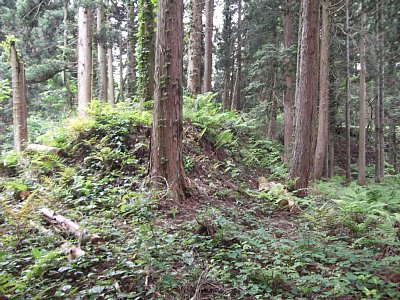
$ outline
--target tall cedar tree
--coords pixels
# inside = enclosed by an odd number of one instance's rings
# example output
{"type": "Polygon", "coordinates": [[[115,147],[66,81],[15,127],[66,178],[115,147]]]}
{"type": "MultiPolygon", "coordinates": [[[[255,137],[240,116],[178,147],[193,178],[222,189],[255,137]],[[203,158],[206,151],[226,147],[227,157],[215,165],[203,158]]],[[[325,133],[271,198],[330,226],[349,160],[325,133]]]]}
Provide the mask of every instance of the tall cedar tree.
{"type": "Polygon", "coordinates": [[[345,114],[346,138],[346,165],[345,167],[346,179],[349,183],[351,179],[351,142],[350,113],[351,88],[350,59],[350,28],[349,24],[350,18],[350,10],[349,3],[347,0],[346,5],[346,91],[345,114]]]}
{"type": "Polygon", "coordinates": [[[360,46],[359,44],[360,52],[360,89],[359,100],[360,104],[359,121],[359,139],[358,162],[358,185],[366,185],[366,129],[366,74],[365,39],[365,26],[366,20],[365,5],[363,0],[361,3],[361,12],[360,35],[360,46]]]}
{"type": "Polygon", "coordinates": [[[137,12],[136,14],[137,0],[130,0],[126,2],[127,20],[127,64],[126,87],[126,97],[131,98],[135,95],[136,73],[135,50],[136,46],[136,18],[137,12]]]}
{"type": "Polygon", "coordinates": [[[13,40],[10,45],[10,58],[12,77],[13,108],[13,116],[14,138],[14,147],[17,152],[22,152],[25,148],[28,140],[27,117],[27,104],[25,88],[25,76],[24,65],[22,61],[17,52],[15,43],[13,40]]]}
{"type": "Polygon", "coordinates": [[[319,81],[320,79],[319,96],[319,111],[317,140],[314,161],[314,178],[319,179],[322,177],[325,165],[327,155],[328,143],[328,119],[329,97],[329,67],[328,67],[329,51],[329,0],[322,0],[322,26],[320,52],[320,74],[319,81]]]}
{"type": "Polygon", "coordinates": [[[210,92],[212,87],[212,46],[213,28],[214,6],[214,0],[206,0],[205,15],[206,15],[205,34],[205,51],[204,76],[205,80],[204,81],[204,92],[210,92]]]}
{"type": "Polygon", "coordinates": [[[97,49],[99,75],[98,77],[99,99],[104,102],[107,102],[107,68],[105,40],[104,8],[103,1],[99,1],[97,9],[97,35],[98,40],[97,49]]]}
{"type": "Polygon", "coordinates": [[[284,8],[283,22],[284,38],[285,57],[284,64],[285,87],[284,94],[284,160],[288,164],[290,156],[293,130],[293,118],[292,109],[294,97],[294,81],[293,76],[291,71],[293,62],[292,56],[289,49],[291,48],[292,44],[292,13],[291,8],[292,4],[292,0],[283,0],[284,8]]]}
{"type": "Polygon", "coordinates": [[[190,95],[194,96],[201,93],[201,77],[202,55],[202,8],[203,4],[201,0],[191,0],[192,8],[192,14],[190,36],[190,40],[188,58],[188,88],[190,95]]]}
{"type": "Polygon", "coordinates": [[[313,122],[312,118],[314,114],[316,100],[318,95],[318,61],[319,7],[319,0],[304,0],[302,3],[302,25],[300,49],[299,76],[296,103],[296,123],[293,159],[290,171],[290,176],[295,182],[295,188],[298,189],[298,195],[303,196],[307,194],[308,183],[313,160],[312,153],[312,146],[313,122]]]}
{"type": "Polygon", "coordinates": [[[157,29],[156,41],[155,82],[153,124],[151,151],[151,176],[154,187],[159,188],[163,186],[167,189],[167,194],[169,198],[175,201],[180,201],[184,199],[185,192],[188,186],[183,166],[182,153],[182,128],[183,118],[182,113],[183,95],[182,84],[183,62],[183,0],[161,0],[158,2],[157,29]]]}
{"type": "Polygon", "coordinates": [[[91,20],[92,16],[90,7],[86,7],[80,6],[78,12],[78,112],[81,117],[87,115],[85,111],[92,98],[92,61],[91,20]]]}
{"type": "Polygon", "coordinates": [[[154,65],[155,59],[154,36],[154,5],[152,0],[138,0],[138,36],[136,52],[138,77],[137,80],[137,91],[140,97],[141,104],[152,99],[154,92],[154,65]]]}
{"type": "Polygon", "coordinates": [[[384,61],[383,57],[384,53],[382,37],[382,19],[383,1],[376,1],[375,22],[375,35],[376,41],[375,45],[376,61],[375,97],[375,181],[379,183],[383,182],[384,178],[384,134],[383,130],[384,126],[383,121],[384,117],[383,100],[384,61]]]}
{"type": "Polygon", "coordinates": [[[242,109],[241,96],[242,69],[242,35],[241,31],[242,17],[242,2],[243,1],[239,0],[238,5],[238,22],[237,37],[236,66],[236,73],[234,86],[232,100],[232,109],[239,111],[242,109]]]}

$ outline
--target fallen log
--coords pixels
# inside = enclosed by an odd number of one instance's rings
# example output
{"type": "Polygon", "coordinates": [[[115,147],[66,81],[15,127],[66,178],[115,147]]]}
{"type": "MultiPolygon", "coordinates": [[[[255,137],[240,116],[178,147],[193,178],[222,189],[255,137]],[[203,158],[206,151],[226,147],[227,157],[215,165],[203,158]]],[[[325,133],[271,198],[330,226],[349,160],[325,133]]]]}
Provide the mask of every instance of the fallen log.
{"type": "Polygon", "coordinates": [[[36,152],[48,154],[53,154],[59,156],[63,156],[64,154],[64,153],[63,149],[56,147],[49,146],[37,144],[28,144],[25,150],[25,151],[30,152],[36,152]]]}
{"type": "Polygon", "coordinates": [[[51,210],[47,208],[42,208],[41,211],[42,215],[46,222],[70,235],[72,235],[79,239],[77,240],[82,243],[89,242],[93,244],[98,244],[104,241],[100,236],[95,234],[91,234],[80,228],[78,224],[51,210]]]}

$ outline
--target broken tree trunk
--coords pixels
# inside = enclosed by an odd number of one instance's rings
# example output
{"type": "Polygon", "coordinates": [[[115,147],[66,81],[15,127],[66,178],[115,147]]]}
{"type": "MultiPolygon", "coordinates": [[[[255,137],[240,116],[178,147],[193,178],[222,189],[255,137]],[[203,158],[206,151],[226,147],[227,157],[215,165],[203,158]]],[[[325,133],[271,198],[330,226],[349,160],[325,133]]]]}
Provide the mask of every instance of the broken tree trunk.
{"type": "Polygon", "coordinates": [[[103,242],[103,239],[99,236],[95,234],[85,233],[83,231],[78,224],[51,210],[47,208],[42,208],[41,212],[46,222],[59,229],[67,233],[76,237],[82,241],[82,243],[89,242],[93,244],[98,244],[103,242]]]}

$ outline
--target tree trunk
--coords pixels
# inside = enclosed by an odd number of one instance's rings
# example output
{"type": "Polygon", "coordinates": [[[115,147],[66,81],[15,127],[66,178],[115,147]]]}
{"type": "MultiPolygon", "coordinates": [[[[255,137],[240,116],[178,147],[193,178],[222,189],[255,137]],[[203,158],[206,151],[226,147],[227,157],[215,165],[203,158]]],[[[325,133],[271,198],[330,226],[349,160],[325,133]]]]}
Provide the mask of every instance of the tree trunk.
{"type": "Polygon", "coordinates": [[[396,131],[396,127],[394,123],[393,122],[390,126],[390,130],[389,149],[389,162],[393,167],[394,171],[397,175],[398,172],[397,159],[397,142],[396,131]]]}
{"type": "Polygon", "coordinates": [[[224,12],[223,10],[224,18],[224,23],[222,33],[223,44],[224,50],[223,58],[224,84],[223,97],[222,101],[224,109],[230,110],[232,105],[232,95],[231,91],[232,81],[232,67],[233,69],[231,55],[233,46],[232,39],[232,11],[230,7],[230,0],[226,0],[224,3],[224,12]]]}
{"type": "Polygon", "coordinates": [[[292,69],[293,60],[289,49],[291,48],[292,44],[292,11],[291,13],[292,0],[284,0],[285,9],[283,19],[284,41],[284,45],[286,53],[284,63],[285,88],[284,93],[284,160],[285,163],[289,163],[292,145],[293,123],[293,116],[292,111],[294,95],[294,91],[292,69]]]}
{"type": "Polygon", "coordinates": [[[107,68],[106,57],[105,40],[104,15],[104,9],[102,1],[98,4],[97,13],[97,23],[98,45],[97,44],[98,51],[98,62],[99,74],[98,78],[99,98],[102,102],[107,102],[107,68]]]}
{"type": "Polygon", "coordinates": [[[165,187],[167,197],[176,201],[180,201],[184,199],[185,192],[188,186],[186,177],[184,172],[182,156],[182,132],[183,120],[182,111],[183,95],[182,84],[183,62],[183,0],[160,0],[158,4],[156,48],[156,53],[155,84],[152,140],[151,149],[151,176],[154,187],[158,188],[165,187]]]}
{"type": "Polygon", "coordinates": [[[190,41],[188,59],[188,89],[191,96],[195,96],[201,93],[201,76],[202,54],[201,44],[202,40],[202,5],[203,5],[201,0],[192,0],[192,16],[190,34],[190,41]]]}
{"type": "Polygon", "coordinates": [[[366,74],[365,42],[365,26],[366,18],[364,2],[363,0],[361,3],[361,22],[360,35],[361,33],[360,42],[360,94],[359,99],[360,103],[359,124],[359,140],[358,163],[358,185],[366,185],[366,172],[365,168],[366,160],[365,148],[366,138],[366,84],[365,80],[366,74]]]}
{"type": "Polygon", "coordinates": [[[204,90],[206,92],[210,92],[212,87],[212,47],[213,27],[214,5],[214,0],[206,0],[206,5],[205,12],[206,16],[205,35],[205,64],[204,77],[205,75],[204,90]]]}
{"type": "Polygon", "coordinates": [[[321,179],[323,173],[328,147],[328,119],[329,97],[329,70],[328,66],[329,50],[329,0],[322,0],[322,26],[320,54],[320,97],[319,108],[318,129],[318,133],[315,153],[314,162],[314,179],[321,179]]]}
{"type": "Polygon", "coordinates": [[[113,60],[112,45],[111,43],[107,50],[108,73],[108,95],[109,103],[113,106],[115,106],[115,95],[114,84],[113,65],[113,60]]]}
{"type": "Polygon", "coordinates": [[[27,116],[27,102],[26,95],[25,76],[24,65],[17,52],[14,40],[10,45],[10,58],[12,77],[13,106],[13,119],[14,141],[14,147],[17,152],[20,152],[24,150],[28,141],[27,116]]]}
{"type": "Polygon", "coordinates": [[[122,36],[120,36],[119,43],[119,87],[118,100],[121,102],[125,101],[124,100],[124,74],[123,70],[124,70],[123,56],[123,52],[124,44],[122,36]]]}
{"type": "MultiPolygon", "coordinates": [[[[64,0],[63,3],[63,23],[64,29],[63,36],[64,34],[63,41],[63,50],[62,57],[65,64],[67,66],[66,50],[68,46],[68,10],[69,0],[64,0]]],[[[67,103],[70,109],[73,109],[74,105],[73,97],[70,86],[69,77],[69,73],[65,69],[62,74],[63,83],[66,90],[66,95],[67,103]]]]}
{"type": "Polygon", "coordinates": [[[141,106],[146,101],[148,101],[152,99],[154,95],[154,74],[155,64],[154,31],[154,6],[152,0],[139,0],[139,8],[141,11],[139,14],[139,28],[138,51],[138,63],[137,61],[139,75],[138,84],[141,106]]]}
{"type": "Polygon", "coordinates": [[[126,11],[127,9],[127,63],[126,86],[126,98],[133,98],[135,94],[136,76],[135,48],[136,46],[136,22],[135,24],[136,15],[135,0],[130,0],[127,4],[126,11]]]}
{"type": "Polygon", "coordinates": [[[241,98],[241,94],[242,68],[242,41],[241,43],[242,38],[241,36],[242,32],[241,28],[242,20],[242,2],[243,1],[239,0],[238,7],[238,32],[237,43],[236,62],[237,60],[236,67],[236,75],[234,87],[232,108],[237,111],[240,111],[242,108],[241,98]]]}
{"type": "Polygon", "coordinates": [[[300,59],[299,82],[296,103],[296,120],[295,139],[292,165],[290,171],[290,178],[295,180],[295,187],[298,191],[298,196],[303,196],[307,195],[307,191],[311,166],[313,158],[312,144],[313,124],[312,118],[318,93],[318,38],[319,28],[318,24],[319,4],[319,0],[304,0],[302,4],[303,10],[302,34],[300,48],[300,59]]]}
{"type": "Polygon", "coordinates": [[[270,97],[270,101],[271,105],[269,115],[269,119],[268,130],[267,134],[268,138],[274,140],[276,139],[277,119],[277,111],[278,107],[277,98],[275,93],[277,77],[277,69],[275,69],[273,78],[273,82],[270,97]]]}
{"type": "Polygon", "coordinates": [[[346,178],[347,182],[351,182],[351,143],[350,120],[350,109],[351,91],[350,80],[351,82],[350,65],[350,39],[349,34],[350,36],[349,19],[350,19],[349,14],[349,0],[346,3],[346,93],[345,112],[345,116],[346,138],[346,178]]]}
{"type": "Polygon", "coordinates": [[[78,112],[80,116],[86,116],[86,109],[90,102],[92,97],[92,53],[91,30],[91,10],[89,7],[85,7],[81,6],[78,12],[78,112]]]}
{"type": "Polygon", "coordinates": [[[375,83],[375,89],[376,93],[375,98],[375,181],[379,183],[383,182],[384,178],[384,143],[383,120],[384,116],[383,103],[383,82],[384,62],[383,55],[384,51],[383,46],[381,27],[382,9],[383,9],[381,1],[376,2],[376,16],[375,29],[376,45],[377,71],[375,83]]]}

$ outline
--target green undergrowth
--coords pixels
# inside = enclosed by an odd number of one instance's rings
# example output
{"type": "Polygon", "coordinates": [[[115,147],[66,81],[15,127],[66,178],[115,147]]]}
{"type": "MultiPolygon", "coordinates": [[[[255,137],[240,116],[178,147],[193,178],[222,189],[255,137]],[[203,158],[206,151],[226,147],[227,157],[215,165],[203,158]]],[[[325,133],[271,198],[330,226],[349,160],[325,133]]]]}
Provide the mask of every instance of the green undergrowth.
{"type": "Polygon", "coordinates": [[[146,180],[148,170],[150,113],[134,111],[127,103],[113,108],[94,102],[87,119],[75,119],[42,136],[42,143],[63,148],[63,155],[9,152],[0,158],[0,294],[13,299],[328,299],[398,299],[399,291],[400,261],[396,223],[399,211],[399,177],[392,176],[382,185],[370,184],[364,188],[354,185],[346,186],[340,178],[316,184],[309,198],[297,199],[288,192],[284,180],[287,171],[280,160],[281,147],[252,133],[254,124],[231,112],[222,112],[211,95],[204,95],[197,99],[186,99],[184,157],[185,170],[196,190],[186,202],[179,205],[164,202],[161,196],[149,190],[146,180]],[[83,256],[70,260],[64,250],[66,244],[78,246],[78,239],[43,223],[39,210],[44,205],[80,224],[84,237],[86,232],[99,235],[103,240],[100,244],[82,243],[83,256]],[[254,184],[256,171],[277,181],[269,191],[259,192],[254,184]],[[292,213],[277,204],[277,200],[293,198],[303,211],[292,213]]]}

